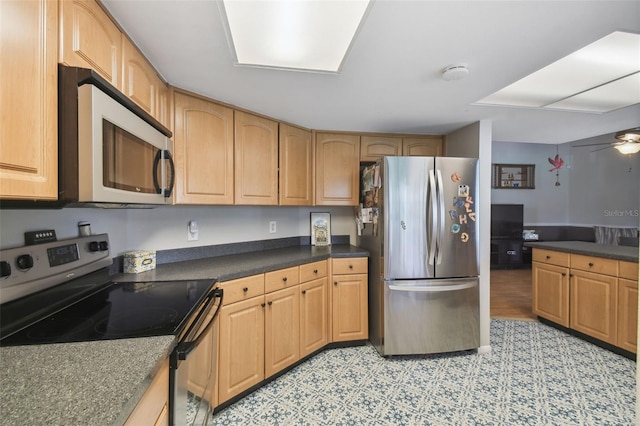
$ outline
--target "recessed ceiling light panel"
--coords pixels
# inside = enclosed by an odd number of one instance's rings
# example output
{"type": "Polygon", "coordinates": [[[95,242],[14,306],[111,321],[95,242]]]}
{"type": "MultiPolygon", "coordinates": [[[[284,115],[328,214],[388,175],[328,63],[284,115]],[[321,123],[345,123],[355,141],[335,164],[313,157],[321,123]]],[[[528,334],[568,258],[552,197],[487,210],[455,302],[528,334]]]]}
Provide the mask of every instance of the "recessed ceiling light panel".
{"type": "Polygon", "coordinates": [[[313,0],[270,0],[266,1],[236,0],[225,0],[219,3],[221,14],[226,27],[228,40],[235,58],[236,64],[243,65],[329,72],[338,72],[348,52],[370,6],[370,0],[331,1],[313,0]]]}
{"type": "Polygon", "coordinates": [[[565,109],[595,112],[605,112],[638,103],[638,97],[632,94],[640,92],[640,87],[634,86],[635,79],[627,80],[623,78],[640,72],[640,35],[626,32],[614,32],[589,45],[490,95],[476,103],[479,104],[513,106],[541,108],[565,109]],[[620,92],[629,88],[633,93],[629,96],[624,96],[620,92]]]}

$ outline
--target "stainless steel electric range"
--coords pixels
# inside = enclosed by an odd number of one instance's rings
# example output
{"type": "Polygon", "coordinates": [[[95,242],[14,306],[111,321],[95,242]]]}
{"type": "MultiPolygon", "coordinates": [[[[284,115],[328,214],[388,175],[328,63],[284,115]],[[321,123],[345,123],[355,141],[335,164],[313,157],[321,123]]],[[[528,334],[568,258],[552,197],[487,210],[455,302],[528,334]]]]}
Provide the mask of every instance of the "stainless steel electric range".
{"type": "Polygon", "coordinates": [[[187,401],[198,401],[197,418],[207,417],[211,408],[204,395],[190,395],[184,384],[188,375],[190,353],[196,351],[200,342],[212,340],[202,338],[211,331],[214,319],[222,304],[222,290],[217,288],[214,280],[199,280],[144,282],[127,282],[126,278],[115,281],[109,271],[113,261],[110,255],[108,234],[96,235],[15,248],[0,251],[0,346],[34,345],[172,335],[176,336],[177,343],[170,360],[170,420],[172,424],[187,424],[187,401]]]}

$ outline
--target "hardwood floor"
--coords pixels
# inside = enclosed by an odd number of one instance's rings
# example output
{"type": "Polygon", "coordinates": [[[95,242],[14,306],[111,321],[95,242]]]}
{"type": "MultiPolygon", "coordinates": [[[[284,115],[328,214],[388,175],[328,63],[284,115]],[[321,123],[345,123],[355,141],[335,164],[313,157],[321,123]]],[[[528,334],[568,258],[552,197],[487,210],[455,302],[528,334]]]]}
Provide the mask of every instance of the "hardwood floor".
{"type": "Polygon", "coordinates": [[[532,289],[531,268],[525,268],[523,269],[492,269],[490,275],[490,314],[492,318],[531,320],[537,320],[537,318],[532,312],[532,289]]]}

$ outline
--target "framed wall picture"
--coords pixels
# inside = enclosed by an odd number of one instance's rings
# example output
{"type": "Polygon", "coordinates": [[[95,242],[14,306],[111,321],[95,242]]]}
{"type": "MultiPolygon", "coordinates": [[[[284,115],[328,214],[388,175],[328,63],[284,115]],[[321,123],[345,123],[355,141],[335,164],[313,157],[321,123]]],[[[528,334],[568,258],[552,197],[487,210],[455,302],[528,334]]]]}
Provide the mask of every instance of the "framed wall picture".
{"type": "Polygon", "coordinates": [[[318,246],[326,246],[331,245],[331,230],[330,213],[312,213],[310,214],[311,218],[310,222],[311,232],[311,245],[318,246]]]}

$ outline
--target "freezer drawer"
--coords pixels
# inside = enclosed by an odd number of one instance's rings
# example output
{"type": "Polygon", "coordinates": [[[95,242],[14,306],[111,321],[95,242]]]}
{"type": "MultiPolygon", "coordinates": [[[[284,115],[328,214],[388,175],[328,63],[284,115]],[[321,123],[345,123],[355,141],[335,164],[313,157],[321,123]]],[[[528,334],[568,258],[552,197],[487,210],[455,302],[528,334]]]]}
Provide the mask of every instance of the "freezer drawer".
{"type": "Polygon", "coordinates": [[[436,353],[475,349],[479,347],[479,282],[477,277],[472,278],[440,280],[402,280],[384,282],[384,331],[383,356],[436,353]]]}

